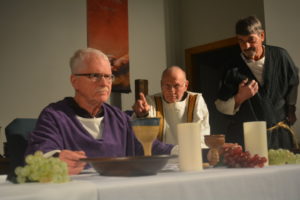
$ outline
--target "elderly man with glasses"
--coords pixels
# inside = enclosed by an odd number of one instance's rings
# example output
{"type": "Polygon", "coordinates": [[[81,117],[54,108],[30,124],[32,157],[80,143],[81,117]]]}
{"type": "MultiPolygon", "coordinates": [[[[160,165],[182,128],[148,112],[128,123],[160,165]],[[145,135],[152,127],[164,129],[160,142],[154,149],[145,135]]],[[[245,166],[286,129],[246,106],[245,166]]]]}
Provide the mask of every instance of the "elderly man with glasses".
{"type": "MultiPolygon", "coordinates": [[[[47,156],[53,156],[55,153],[62,160],[68,164],[69,174],[78,174],[84,169],[85,163],[78,161],[82,158],[91,157],[122,157],[127,156],[142,155],[143,151],[141,145],[134,136],[128,115],[123,112],[119,109],[106,103],[110,96],[113,78],[110,62],[105,54],[98,50],[90,48],[77,50],[70,61],[71,73],[70,81],[75,91],[75,97],[67,97],[62,100],[47,106],[41,113],[34,131],[29,136],[29,141],[27,154],[31,154],[40,149],[47,156]]],[[[166,144],[156,140],[153,145],[153,154],[170,154],[173,145],[166,144]]]]}
{"type": "Polygon", "coordinates": [[[229,60],[226,72],[219,91],[218,98],[215,103],[218,110],[227,115],[230,119],[230,123],[226,131],[226,141],[237,143],[244,146],[243,129],[243,122],[250,121],[266,121],[268,130],[268,147],[271,149],[283,148],[288,149],[292,149],[298,145],[293,132],[289,126],[295,124],[296,118],[295,113],[299,78],[298,77],[298,70],[288,53],[285,49],[264,44],[265,38],[265,33],[259,20],[254,16],[250,16],[239,20],[236,24],[236,36],[241,50],[241,54],[233,55],[229,60]]]}
{"type": "MultiPolygon", "coordinates": [[[[168,144],[178,145],[177,132],[177,124],[187,122],[198,122],[201,129],[202,139],[202,147],[206,148],[207,147],[204,142],[204,135],[210,135],[209,116],[206,104],[201,94],[187,91],[189,82],[186,79],[186,74],[179,66],[171,66],[163,71],[161,81],[161,88],[162,92],[160,93],[145,97],[143,93],[140,94],[140,99],[136,101],[133,107],[134,113],[133,117],[155,117],[153,116],[161,117],[161,125],[158,139],[168,144]]],[[[173,148],[171,153],[177,151],[177,148],[173,148]]]]}

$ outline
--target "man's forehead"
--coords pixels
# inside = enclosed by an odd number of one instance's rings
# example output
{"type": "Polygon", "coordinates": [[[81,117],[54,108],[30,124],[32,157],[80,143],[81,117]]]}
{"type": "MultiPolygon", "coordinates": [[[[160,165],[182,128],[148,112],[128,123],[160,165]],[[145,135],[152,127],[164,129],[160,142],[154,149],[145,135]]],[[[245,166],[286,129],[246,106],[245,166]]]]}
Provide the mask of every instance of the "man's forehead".
{"type": "Polygon", "coordinates": [[[183,82],[186,80],[182,77],[167,77],[163,78],[162,82],[165,83],[172,83],[183,82]]]}
{"type": "Polygon", "coordinates": [[[255,38],[259,37],[259,35],[255,33],[247,35],[237,35],[237,38],[240,39],[244,39],[255,38]]]}
{"type": "Polygon", "coordinates": [[[96,70],[107,71],[111,72],[111,68],[110,63],[105,60],[101,59],[103,60],[89,60],[89,61],[84,63],[82,68],[80,69],[85,70],[93,70],[91,71],[96,70]]]}

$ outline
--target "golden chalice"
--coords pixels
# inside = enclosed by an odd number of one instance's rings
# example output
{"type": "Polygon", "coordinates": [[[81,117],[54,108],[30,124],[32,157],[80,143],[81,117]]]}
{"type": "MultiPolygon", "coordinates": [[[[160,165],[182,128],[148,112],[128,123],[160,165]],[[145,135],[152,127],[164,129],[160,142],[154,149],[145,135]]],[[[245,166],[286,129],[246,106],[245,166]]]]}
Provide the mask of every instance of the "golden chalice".
{"type": "Polygon", "coordinates": [[[136,137],[138,141],[142,144],[144,151],[144,155],[147,156],[151,156],[152,154],[152,145],[154,140],[156,139],[159,132],[159,126],[160,118],[154,118],[156,117],[152,118],[138,118],[131,121],[131,124],[136,137]]]}
{"type": "Polygon", "coordinates": [[[219,150],[223,145],[225,142],[225,136],[223,135],[205,135],[205,143],[210,149],[208,153],[207,159],[208,159],[210,165],[214,166],[215,165],[219,162],[220,158],[219,157],[219,150]]]}

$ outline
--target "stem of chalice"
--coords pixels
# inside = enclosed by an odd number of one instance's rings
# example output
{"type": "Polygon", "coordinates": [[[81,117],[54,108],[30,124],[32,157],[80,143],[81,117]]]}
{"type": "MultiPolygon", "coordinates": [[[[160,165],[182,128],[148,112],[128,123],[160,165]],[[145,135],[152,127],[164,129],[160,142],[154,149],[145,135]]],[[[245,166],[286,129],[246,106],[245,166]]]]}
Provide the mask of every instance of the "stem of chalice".
{"type": "Polygon", "coordinates": [[[144,150],[144,155],[147,156],[151,156],[152,154],[152,143],[154,142],[149,143],[141,142],[144,150]]]}
{"type": "Polygon", "coordinates": [[[131,121],[133,122],[131,122],[133,130],[138,141],[142,144],[144,151],[144,155],[147,156],[151,156],[152,154],[152,145],[154,140],[156,139],[159,132],[159,122],[160,118],[140,118],[136,119],[131,121]]]}

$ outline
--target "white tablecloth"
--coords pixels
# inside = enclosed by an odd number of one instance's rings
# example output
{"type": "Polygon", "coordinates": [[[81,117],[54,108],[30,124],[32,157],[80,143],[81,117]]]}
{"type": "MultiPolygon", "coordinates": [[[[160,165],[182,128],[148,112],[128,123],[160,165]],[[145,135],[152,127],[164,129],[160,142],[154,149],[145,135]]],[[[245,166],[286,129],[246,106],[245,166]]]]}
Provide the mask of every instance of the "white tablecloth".
{"type": "Polygon", "coordinates": [[[0,200],[97,200],[98,198],[97,188],[95,184],[91,182],[87,181],[73,181],[66,183],[55,184],[49,183],[37,183],[15,184],[11,183],[7,181],[8,182],[0,182],[0,200]]]}
{"type": "Polygon", "coordinates": [[[171,172],[162,172],[153,176],[129,177],[116,177],[100,176],[94,173],[78,175],[72,177],[72,182],[61,184],[43,184],[35,183],[14,185],[7,182],[0,184],[0,199],[54,199],[111,200],[121,199],[124,200],[139,200],[137,199],[150,200],[169,199],[173,200],[192,199],[203,199],[207,200],[212,199],[233,200],[237,199],[250,200],[268,199],[273,200],[300,200],[300,165],[286,165],[284,166],[271,166],[263,168],[238,168],[240,169],[218,168],[206,169],[200,172],[181,172],[177,171],[171,172]]]}

